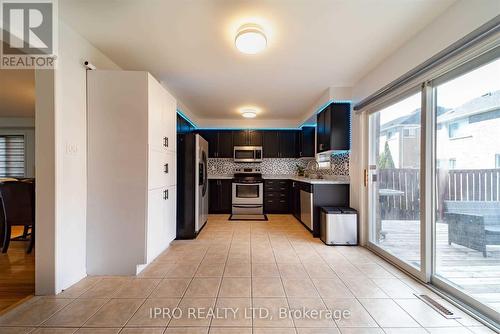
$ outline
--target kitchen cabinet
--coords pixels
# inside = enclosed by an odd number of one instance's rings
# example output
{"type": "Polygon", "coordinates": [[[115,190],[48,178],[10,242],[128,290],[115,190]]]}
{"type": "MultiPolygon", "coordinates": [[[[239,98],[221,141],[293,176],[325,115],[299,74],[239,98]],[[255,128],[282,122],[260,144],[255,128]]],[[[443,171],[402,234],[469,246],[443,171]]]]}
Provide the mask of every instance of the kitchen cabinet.
{"type": "Polygon", "coordinates": [[[148,263],[152,262],[156,257],[164,251],[164,243],[163,239],[165,235],[176,235],[176,225],[172,224],[164,224],[164,222],[169,220],[171,215],[176,212],[176,186],[159,188],[148,191],[148,228],[146,234],[148,247],[147,258],[148,263]]]}
{"type": "Polygon", "coordinates": [[[288,213],[290,210],[290,181],[285,179],[275,179],[271,180],[264,180],[264,212],[272,214],[277,213],[288,213]]]}
{"type": "Polygon", "coordinates": [[[297,150],[296,151],[297,131],[288,130],[278,131],[279,137],[279,158],[295,158],[297,150]]]}
{"type": "Polygon", "coordinates": [[[177,116],[177,134],[185,134],[194,131],[194,126],[181,116],[178,113],[177,116]]]}
{"type": "Polygon", "coordinates": [[[291,211],[293,215],[296,219],[300,221],[300,213],[301,215],[300,206],[300,182],[294,181],[292,181],[291,184],[290,199],[290,203],[291,211]]]}
{"type": "Polygon", "coordinates": [[[209,146],[209,158],[233,158],[233,141],[232,132],[228,130],[203,130],[198,133],[208,142],[209,146]]]}
{"type": "Polygon", "coordinates": [[[208,142],[209,148],[209,158],[216,158],[218,153],[218,131],[214,130],[206,130],[202,131],[197,132],[208,142]]]}
{"type": "Polygon", "coordinates": [[[317,148],[316,146],[317,153],[333,150],[350,150],[351,114],[351,105],[348,103],[332,103],[317,115],[317,148]]]}
{"type": "Polygon", "coordinates": [[[292,158],[296,157],[297,150],[296,146],[297,140],[297,131],[289,130],[268,130],[262,131],[263,145],[263,154],[264,158],[292,158]]]}
{"type": "Polygon", "coordinates": [[[232,207],[232,179],[209,179],[209,214],[230,214],[232,207]]]}
{"type": "Polygon", "coordinates": [[[256,130],[237,130],[233,131],[233,145],[236,146],[262,146],[263,144],[262,131],[256,130]]]}
{"type": "Polygon", "coordinates": [[[297,148],[298,150],[297,155],[299,158],[304,157],[309,157],[313,158],[315,155],[315,139],[316,127],[309,126],[305,126],[298,132],[298,139],[297,148]]]}
{"type": "Polygon", "coordinates": [[[88,101],[87,122],[88,135],[87,156],[88,185],[87,228],[87,273],[91,275],[135,275],[143,268],[154,260],[176,237],[176,139],[177,115],[175,98],[154,78],[148,72],[134,71],[112,71],[101,70],[87,72],[88,101]]]}
{"type": "Polygon", "coordinates": [[[277,158],[279,155],[279,138],[278,131],[270,130],[266,130],[262,132],[263,142],[263,157],[266,158],[277,158]]]}
{"type": "Polygon", "coordinates": [[[326,206],[332,206],[349,207],[349,184],[312,184],[304,182],[292,181],[291,192],[291,210],[295,218],[308,227],[311,231],[314,237],[319,237],[320,211],[321,207],[326,206]]]}

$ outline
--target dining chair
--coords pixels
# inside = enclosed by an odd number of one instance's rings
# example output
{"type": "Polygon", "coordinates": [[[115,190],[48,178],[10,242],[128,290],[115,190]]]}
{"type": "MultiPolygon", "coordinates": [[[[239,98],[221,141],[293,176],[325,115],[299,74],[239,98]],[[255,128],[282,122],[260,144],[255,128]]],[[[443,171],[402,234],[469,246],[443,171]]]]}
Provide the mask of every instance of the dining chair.
{"type": "Polygon", "coordinates": [[[30,226],[31,228],[31,233],[29,243],[26,251],[29,255],[33,249],[35,238],[35,194],[34,183],[31,183],[19,181],[0,182],[0,199],[3,210],[4,224],[4,233],[2,247],[2,253],[6,253],[9,247],[11,240],[24,240],[19,238],[11,239],[11,234],[12,226],[24,226],[24,231],[23,236],[27,237],[27,231],[30,226]]]}

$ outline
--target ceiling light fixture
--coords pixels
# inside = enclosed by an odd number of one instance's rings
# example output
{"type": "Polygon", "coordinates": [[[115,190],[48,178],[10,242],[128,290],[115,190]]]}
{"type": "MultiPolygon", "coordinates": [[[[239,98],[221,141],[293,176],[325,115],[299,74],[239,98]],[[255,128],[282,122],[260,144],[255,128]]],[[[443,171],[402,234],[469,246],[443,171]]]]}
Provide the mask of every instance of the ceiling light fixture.
{"type": "Polygon", "coordinates": [[[256,110],[247,108],[241,110],[241,115],[245,118],[255,118],[257,114],[256,110]]]}
{"type": "Polygon", "coordinates": [[[235,38],[235,45],[238,50],[243,53],[248,54],[255,54],[260,52],[267,47],[267,40],[266,36],[260,26],[253,24],[246,24],[240,27],[235,38]]]}

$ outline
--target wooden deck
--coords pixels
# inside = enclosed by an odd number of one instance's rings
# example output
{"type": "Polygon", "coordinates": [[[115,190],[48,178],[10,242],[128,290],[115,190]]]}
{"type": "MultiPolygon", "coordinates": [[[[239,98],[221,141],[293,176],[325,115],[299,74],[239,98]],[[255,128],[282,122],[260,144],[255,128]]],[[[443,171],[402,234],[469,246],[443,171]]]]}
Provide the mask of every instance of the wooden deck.
{"type": "MultiPolygon", "coordinates": [[[[483,257],[482,253],[459,245],[448,245],[448,239],[447,224],[438,223],[436,227],[437,233],[436,270],[439,275],[492,308],[500,312],[500,246],[488,246],[488,257],[483,257]]],[[[420,261],[419,248],[419,221],[383,220],[382,229],[385,233],[385,239],[380,241],[380,246],[408,262],[418,266],[420,261]]]]}

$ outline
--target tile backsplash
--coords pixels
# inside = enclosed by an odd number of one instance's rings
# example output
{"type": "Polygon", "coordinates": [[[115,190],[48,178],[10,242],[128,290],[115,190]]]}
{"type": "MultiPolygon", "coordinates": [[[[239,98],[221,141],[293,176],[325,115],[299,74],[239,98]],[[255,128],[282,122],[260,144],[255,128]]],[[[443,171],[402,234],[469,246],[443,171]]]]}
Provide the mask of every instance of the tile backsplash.
{"type": "MultiPolygon", "coordinates": [[[[262,163],[235,163],[232,158],[208,158],[208,175],[222,175],[233,174],[235,168],[254,167],[260,167],[263,174],[268,174],[291,175],[297,174],[297,165],[301,166],[305,168],[307,164],[310,160],[306,159],[284,158],[264,158],[262,163]]],[[[331,164],[331,168],[324,168],[320,169],[320,174],[327,175],[336,175],[349,176],[349,153],[333,154],[330,159],[331,164]]]]}
{"type": "Polygon", "coordinates": [[[262,174],[297,174],[297,165],[305,167],[307,163],[307,160],[303,160],[291,158],[264,158],[261,163],[235,163],[232,158],[208,158],[208,173],[212,175],[218,175],[233,174],[235,168],[254,167],[260,167],[262,174]]]}

